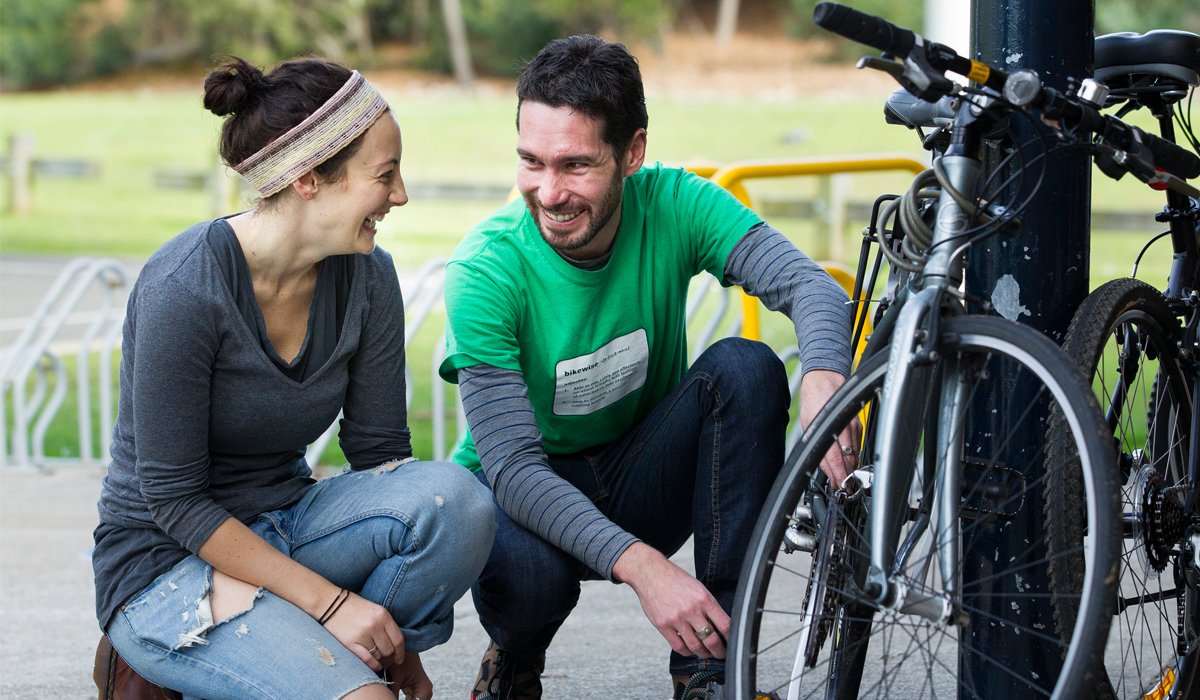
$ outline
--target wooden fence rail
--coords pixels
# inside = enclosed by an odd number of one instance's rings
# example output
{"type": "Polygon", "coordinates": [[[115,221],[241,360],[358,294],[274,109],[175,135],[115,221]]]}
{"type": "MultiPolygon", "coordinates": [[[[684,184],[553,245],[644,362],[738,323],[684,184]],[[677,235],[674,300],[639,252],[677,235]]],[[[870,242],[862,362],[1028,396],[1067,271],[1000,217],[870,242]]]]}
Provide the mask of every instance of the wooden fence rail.
{"type": "MultiPolygon", "coordinates": [[[[82,159],[36,157],[36,143],[32,134],[18,132],[10,137],[8,156],[0,155],[0,172],[8,176],[7,212],[14,215],[25,215],[31,210],[33,184],[40,178],[97,179],[103,170],[98,162],[82,159]]],[[[845,186],[822,186],[817,196],[809,198],[769,195],[756,199],[756,205],[763,216],[824,220],[831,224],[835,222],[864,222],[870,217],[871,203],[847,199],[845,186]]],[[[152,170],[152,187],[163,189],[206,190],[210,195],[211,215],[220,215],[235,209],[252,195],[245,183],[221,164],[208,169],[163,167],[152,170]]],[[[409,184],[409,195],[415,198],[463,201],[504,201],[511,193],[511,186],[501,184],[417,182],[409,184]]],[[[1151,213],[1146,211],[1100,211],[1092,210],[1092,228],[1113,231],[1144,232],[1153,226],[1151,213]]]]}

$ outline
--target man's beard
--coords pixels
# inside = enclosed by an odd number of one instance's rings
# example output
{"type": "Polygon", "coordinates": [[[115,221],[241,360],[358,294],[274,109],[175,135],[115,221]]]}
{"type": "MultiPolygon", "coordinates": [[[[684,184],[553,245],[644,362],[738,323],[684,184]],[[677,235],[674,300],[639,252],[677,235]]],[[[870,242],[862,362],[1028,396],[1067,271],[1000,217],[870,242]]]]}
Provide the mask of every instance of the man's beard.
{"type": "MultiPolygon", "coordinates": [[[[586,247],[610,221],[615,214],[619,205],[623,186],[623,177],[621,172],[617,170],[603,199],[596,210],[590,208],[584,213],[588,218],[588,224],[583,232],[565,237],[548,233],[543,227],[542,219],[540,214],[534,216],[535,222],[544,241],[553,249],[562,253],[568,253],[586,247]]],[[[528,194],[525,198],[527,208],[532,213],[546,210],[528,194]]]]}

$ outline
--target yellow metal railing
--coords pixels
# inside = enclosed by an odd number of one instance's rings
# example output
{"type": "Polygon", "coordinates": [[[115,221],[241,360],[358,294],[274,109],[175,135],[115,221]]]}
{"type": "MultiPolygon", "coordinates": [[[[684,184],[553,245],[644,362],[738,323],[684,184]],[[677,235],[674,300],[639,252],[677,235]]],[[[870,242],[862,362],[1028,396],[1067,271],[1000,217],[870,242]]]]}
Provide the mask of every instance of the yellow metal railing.
{"type": "MultiPolygon", "coordinates": [[[[836,158],[788,161],[758,161],[735,163],[713,170],[708,166],[698,166],[692,171],[710,179],[727,190],[748,207],[754,208],[744,184],[745,180],[771,178],[898,170],[906,170],[918,175],[928,167],[912,158],[878,156],[858,158],[836,158]]],[[[742,308],[743,316],[742,333],[744,337],[755,340],[761,339],[761,325],[758,301],[742,291],[742,308]]],[[[844,268],[826,263],[822,263],[838,283],[850,294],[853,290],[854,276],[844,268]]],[[[855,324],[859,313],[866,314],[868,309],[864,307],[856,310],[855,324]]],[[[862,350],[856,347],[856,354],[862,350]]]]}

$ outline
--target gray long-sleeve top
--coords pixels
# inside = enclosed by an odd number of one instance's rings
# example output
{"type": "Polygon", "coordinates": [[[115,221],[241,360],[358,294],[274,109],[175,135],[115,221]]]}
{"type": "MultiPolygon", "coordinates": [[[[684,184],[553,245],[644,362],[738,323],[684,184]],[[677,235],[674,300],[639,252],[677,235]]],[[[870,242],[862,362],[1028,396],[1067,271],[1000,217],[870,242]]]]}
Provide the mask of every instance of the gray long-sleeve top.
{"type": "MultiPolygon", "coordinates": [[[[520,372],[483,365],[461,368],[458,375],[462,403],[481,463],[500,505],[512,519],[573,556],[606,578],[612,579],[612,569],[618,557],[638,539],[609,520],[581,492],[550,469],[524,380],[520,372]]],[[[725,266],[725,278],[760,299],[769,309],[787,314],[793,321],[805,371],[824,369],[850,374],[850,313],[845,292],[813,261],[796,248],[788,238],[764,223],[750,230],[730,254],[725,266]]]]}
{"type": "Polygon", "coordinates": [[[209,227],[228,225],[222,218],[197,224],[162,246],[146,263],[129,298],[123,336],[119,411],[110,452],[112,457],[98,505],[100,519],[93,556],[98,620],[104,628],[116,607],[186,556],[199,550],[220,524],[232,516],[248,523],[262,513],[294,504],[313,482],[304,451],[344,410],[339,442],[352,468],[360,469],[412,455],[405,402],[403,304],[391,256],[379,248],[369,255],[350,255],[351,285],[340,335],[329,359],[301,382],[287,377],[273,364],[238,309],[210,242],[209,227]]]}

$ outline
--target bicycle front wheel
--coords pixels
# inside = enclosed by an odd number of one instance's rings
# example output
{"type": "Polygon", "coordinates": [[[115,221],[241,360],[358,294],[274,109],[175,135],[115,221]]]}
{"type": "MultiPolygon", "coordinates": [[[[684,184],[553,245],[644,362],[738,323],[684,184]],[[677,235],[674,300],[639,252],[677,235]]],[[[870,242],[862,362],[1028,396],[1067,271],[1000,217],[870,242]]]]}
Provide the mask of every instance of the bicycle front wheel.
{"type": "Polygon", "coordinates": [[[949,605],[957,614],[951,620],[906,613],[881,605],[864,592],[872,501],[883,497],[867,488],[856,497],[829,490],[817,466],[843,426],[879,401],[887,359],[884,352],[864,362],[817,418],[806,439],[792,452],[765,505],[749,549],[734,608],[727,671],[734,698],[753,698],[756,691],[790,699],[814,697],[1081,697],[1098,662],[1113,604],[1108,576],[1115,575],[1117,519],[1112,457],[1096,402],[1061,350],[1038,332],[1001,319],[966,317],[943,320],[938,348],[942,357],[933,383],[962,382],[959,420],[949,420],[936,399],[901,420],[898,427],[917,447],[911,464],[885,465],[874,463],[879,432],[872,409],[864,433],[862,470],[912,474],[890,576],[909,590],[949,605]],[[1058,477],[1058,466],[1047,459],[1046,438],[1049,423],[1065,426],[1084,471],[1084,513],[1091,531],[1115,536],[1084,538],[1074,551],[1087,567],[1070,588],[1053,592],[1081,612],[1071,629],[1056,630],[1049,588],[1043,506],[1046,484],[1058,477]],[[944,578],[939,563],[939,518],[934,492],[941,466],[949,459],[960,466],[959,495],[951,500],[958,529],[956,565],[944,578]],[[1023,668],[1007,652],[1032,645],[1048,650],[1023,668]]]}
{"type": "MultiPolygon", "coordinates": [[[[1196,676],[1198,633],[1198,598],[1191,568],[1194,557],[1188,529],[1195,517],[1193,485],[1195,465],[1188,466],[1189,432],[1194,406],[1178,347],[1183,331],[1161,292],[1135,279],[1120,279],[1102,285],[1081,304],[1064,342],[1064,349],[1084,367],[1105,412],[1118,467],[1123,528],[1118,603],[1105,654],[1106,677],[1092,692],[1096,698],[1188,698],[1196,676]]],[[[1080,568],[1075,545],[1086,534],[1081,516],[1072,506],[1083,495],[1069,446],[1052,443],[1052,449],[1060,454],[1068,477],[1049,485],[1047,519],[1052,546],[1066,551],[1050,568],[1052,580],[1068,586],[1080,568]]],[[[1077,612],[1068,604],[1058,607],[1069,623],[1077,612]]]]}

